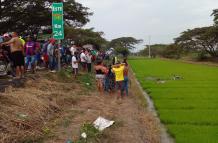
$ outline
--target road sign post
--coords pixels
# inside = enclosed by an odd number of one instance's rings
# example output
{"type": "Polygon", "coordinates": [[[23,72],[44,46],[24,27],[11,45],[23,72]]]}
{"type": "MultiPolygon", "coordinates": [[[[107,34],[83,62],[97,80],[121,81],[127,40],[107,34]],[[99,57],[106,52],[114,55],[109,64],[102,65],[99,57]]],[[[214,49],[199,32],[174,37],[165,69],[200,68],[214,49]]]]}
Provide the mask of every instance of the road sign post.
{"type": "Polygon", "coordinates": [[[58,40],[58,69],[60,72],[61,68],[60,53],[61,44],[61,40],[65,39],[64,38],[64,28],[63,11],[63,3],[53,3],[52,6],[52,22],[53,38],[57,40],[58,40]]]}
{"type": "Polygon", "coordinates": [[[64,39],[64,28],[63,13],[63,3],[53,3],[52,6],[52,21],[53,37],[55,39],[60,40],[64,39]]]}

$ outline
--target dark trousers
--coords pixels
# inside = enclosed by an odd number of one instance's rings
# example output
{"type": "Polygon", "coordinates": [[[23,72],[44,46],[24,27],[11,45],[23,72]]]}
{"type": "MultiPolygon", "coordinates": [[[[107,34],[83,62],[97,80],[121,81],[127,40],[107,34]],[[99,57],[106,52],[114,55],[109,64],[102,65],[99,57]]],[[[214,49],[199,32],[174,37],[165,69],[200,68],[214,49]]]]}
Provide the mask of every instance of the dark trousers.
{"type": "Polygon", "coordinates": [[[87,63],[88,72],[90,73],[91,72],[91,68],[92,64],[91,63],[87,63]]]}

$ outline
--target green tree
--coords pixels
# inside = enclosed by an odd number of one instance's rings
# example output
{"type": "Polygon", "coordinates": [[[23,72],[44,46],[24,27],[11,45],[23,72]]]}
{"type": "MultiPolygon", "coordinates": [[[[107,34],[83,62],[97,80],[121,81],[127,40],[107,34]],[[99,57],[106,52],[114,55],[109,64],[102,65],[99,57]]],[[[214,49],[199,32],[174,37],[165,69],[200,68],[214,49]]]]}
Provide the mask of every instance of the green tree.
{"type": "Polygon", "coordinates": [[[167,46],[166,47],[164,51],[163,50],[162,56],[166,58],[177,59],[179,59],[181,56],[183,52],[181,47],[179,45],[175,44],[171,44],[167,46]]]}
{"type": "Polygon", "coordinates": [[[107,48],[106,47],[108,43],[106,39],[102,37],[104,33],[102,32],[95,32],[93,28],[87,29],[75,28],[67,27],[65,30],[66,35],[65,33],[67,39],[70,39],[76,43],[74,44],[81,45],[90,44],[94,45],[97,49],[103,48],[107,48]]]}
{"type": "MultiPolygon", "coordinates": [[[[29,33],[27,34],[34,33],[38,33],[41,29],[42,28],[47,29],[51,29],[51,8],[52,2],[58,2],[62,0],[1,0],[0,3],[0,33],[2,33],[10,31],[16,31],[22,33],[29,33]]],[[[89,17],[92,13],[89,12],[89,8],[85,7],[81,4],[77,2],[74,0],[65,0],[64,3],[64,13],[65,25],[76,27],[80,27],[89,22],[88,15],[89,17]]]]}
{"type": "MultiPolygon", "coordinates": [[[[176,59],[180,58],[183,53],[183,52],[182,48],[178,45],[174,44],[166,45],[168,44],[155,44],[150,46],[151,56],[152,57],[154,58],[158,56],[158,57],[171,58],[176,59]]],[[[146,48],[140,51],[139,54],[139,55],[144,56],[148,56],[149,52],[149,50],[147,46],[146,48]]]]}
{"type": "Polygon", "coordinates": [[[193,30],[188,30],[182,33],[181,36],[175,39],[175,43],[181,46],[182,48],[187,49],[194,50],[198,52],[202,52],[203,51],[207,53],[211,56],[213,57],[217,57],[218,55],[217,49],[218,41],[218,27],[214,26],[209,26],[211,27],[206,27],[191,29],[193,30]]]}
{"type": "MultiPolygon", "coordinates": [[[[150,45],[151,56],[153,57],[160,56],[160,57],[163,56],[163,51],[165,50],[168,45],[162,44],[153,44],[155,45],[150,45]]],[[[147,44],[145,48],[146,49],[141,50],[139,53],[139,55],[144,56],[149,56],[149,49],[147,44]]]]}
{"type": "Polygon", "coordinates": [[[215,25],[218,25],[218,9],[214,9],[211,15],[212,16],[214,16],[214,21],[215,25]]]}
{"type": "Polygon", "coordinates": [[[132,37],[122,37],[120,38],[114,39],[110,42],[109,47],[113,47],[117,53],[124,55],[122,56],[126,56],[131,52],[129,51],[133,49],[136,47],[134,46],[142,42],[142,40],[138,40],[132,37]]]}

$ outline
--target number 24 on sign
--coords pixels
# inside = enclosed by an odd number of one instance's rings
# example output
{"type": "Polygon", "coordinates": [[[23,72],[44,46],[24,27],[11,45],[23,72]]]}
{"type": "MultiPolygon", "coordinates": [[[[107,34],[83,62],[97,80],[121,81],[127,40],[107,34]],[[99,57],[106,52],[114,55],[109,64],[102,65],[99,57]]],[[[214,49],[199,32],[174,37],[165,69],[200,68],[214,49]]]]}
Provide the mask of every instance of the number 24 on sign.
{"type": "Polygon", "coordinates": [[[63,36],[62,31],[54,31],[54,36],[62,36],[62,34],[63,36]]]}

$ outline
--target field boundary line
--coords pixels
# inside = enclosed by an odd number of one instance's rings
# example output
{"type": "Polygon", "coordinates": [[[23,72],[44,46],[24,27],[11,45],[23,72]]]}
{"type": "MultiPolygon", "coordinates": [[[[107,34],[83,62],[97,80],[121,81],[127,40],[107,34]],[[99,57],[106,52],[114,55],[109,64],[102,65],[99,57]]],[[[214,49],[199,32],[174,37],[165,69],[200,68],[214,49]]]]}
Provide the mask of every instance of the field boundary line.
{"type": "Polygon", "coordinates": [[[159,118],[156,110],[154,106],[153,100],[150,97],[145,90],[144,91],[140,83],[136,77],[134,72],[133,71],[131,67],[130,70],[131,79],[135,80],[132,82],[136,83],[139,88],[140,91],[145,99],[147,103],[147,107],[146,107],[148,111],[152,114],[158,123],[160,127],[160,137],[161,143],[173,143],[175,142],[173,138],[169,135],[166,128],[164,124],[162,124],[159,118]]]}
{"type": "Polygon", "coordinates": [[[188,64],[197,65],[201,65],[213,67],[218,67],[218,64],[217,63],[209,62],[203,62],[193,61],[180,59],[176,60],[176,59],[160,58],[156,58],[156,59],[160,59],[166,61],[172,61],[184,63],[188,64]]]}

